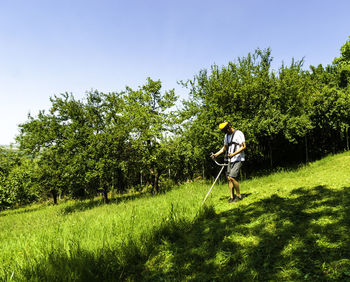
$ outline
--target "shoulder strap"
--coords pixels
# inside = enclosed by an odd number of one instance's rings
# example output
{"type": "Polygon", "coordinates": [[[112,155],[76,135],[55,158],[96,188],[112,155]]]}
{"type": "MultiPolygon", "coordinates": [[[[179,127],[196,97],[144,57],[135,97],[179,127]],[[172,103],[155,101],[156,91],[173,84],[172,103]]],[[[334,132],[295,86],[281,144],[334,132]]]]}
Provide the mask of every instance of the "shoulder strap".
{"type": "Polygon", "coordinates": [[[236,135],[237,130],[234,130],[233,134],[229,135],[231,136],[230,141],[231,142],[228,142],[229,145],[234,144],[239,144],[233,141],[234,139],[235,133],[236,135]]]}
{"type": "Polygon", "coordinates": [[[234,147],[233,152],[237,151],[236,150],[237,145],[239,145],[239,143],[233,141],[234,139],[235,134],[237,131],[238,130],[233,130],[235,131],[231,134],[231,138],[229,143],[228,141],[228,146],[232,146],[230,145],[234,144],[234,147]]]}

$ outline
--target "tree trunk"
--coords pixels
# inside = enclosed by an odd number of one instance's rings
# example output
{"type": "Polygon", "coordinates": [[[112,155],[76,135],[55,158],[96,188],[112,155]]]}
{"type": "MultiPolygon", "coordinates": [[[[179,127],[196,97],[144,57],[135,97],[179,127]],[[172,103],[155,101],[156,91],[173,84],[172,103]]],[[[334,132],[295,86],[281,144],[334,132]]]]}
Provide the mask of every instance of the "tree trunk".
{"type": "Polygon", "coordinates": [[[56,190],[53,190],[51,191],[53,198],[54,203],[56,206],[57,202],[57,198],[58,194],[56,190]]]}
{"type": "Polygon", "coordinates": [[[159,173],[157,169],[154,172],[153,187],[154,194],[158,194],[159,192],[159,173]]]}
{"type": "Polygon", "coordinates": [[[270,138],[269,143],[269,150],[270,164],[271,169],[273,166],[273,155],[272,146],[272,142],[270,138]]]}
{"type": "Polygon", "coordinates": [[[156,167],[152,167],[151,169],[150,167],[151,180],[153,191],[154,194],[158,194],[160,192],[159,189],[159,179],[162,172],[164,172],[164,169],[159,169],[156,167]]]}
{"type": "Polygon", "coordinates": [[[306,163],[309,162],[308,151],[308,146],[307,137],[305,134],[305,155],[306,163]]]}
{"type": "Polygon", "coordinates": [[[346,127],[345,136],[346,134],[346,150],[349,150],[349,140],[348,131],[348,127],[346,127]]]}
{"type": "Polygon", "coordinates": [[[106,188],[104,188],[103,191],[103,199],[105,204],[109,202],[108,196],[108,192],[106,188]]]}

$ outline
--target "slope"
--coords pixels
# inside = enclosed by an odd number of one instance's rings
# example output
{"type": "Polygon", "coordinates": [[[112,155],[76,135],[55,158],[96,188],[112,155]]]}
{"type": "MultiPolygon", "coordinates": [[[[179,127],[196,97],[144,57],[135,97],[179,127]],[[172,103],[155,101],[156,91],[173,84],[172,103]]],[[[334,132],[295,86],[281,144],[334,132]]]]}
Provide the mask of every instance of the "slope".
{"type": "Polygon", "coordinates": [[[4,280],[96,281],[145,280],[193,280],[198,281],[221,280],[312,280],[350,279],[350,203],[350,152],[332,156],[292,171],[284,171],[242,182],[241,188],[246,198],[237,204],[227,204],[228,189],[226,184],[216,185],[203,208],[201,203],[212,183],[188,183],[166,194],[153,197],[120,197],[108,205],[102,205],[100,201],[68,202],[55,206],[35,205],[26,208],[0,213],[0,242],[2,249],[0,256],[0,277],[4,280]]]}

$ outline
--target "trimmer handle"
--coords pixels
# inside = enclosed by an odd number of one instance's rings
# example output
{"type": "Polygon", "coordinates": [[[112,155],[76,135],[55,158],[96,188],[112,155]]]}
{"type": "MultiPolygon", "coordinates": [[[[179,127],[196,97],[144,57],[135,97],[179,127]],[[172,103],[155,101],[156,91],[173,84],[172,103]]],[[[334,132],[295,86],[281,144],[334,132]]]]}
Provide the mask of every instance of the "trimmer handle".
{"type": "MultiPolygon", "coordinates": [[[[212,158],[213,161],[219,166],[226,166],[229,164],[221,164],[217,162],[215,158],[212,158]]],[[[215,153],[211,152],[210,156],[211,156],[215,153]]]]}

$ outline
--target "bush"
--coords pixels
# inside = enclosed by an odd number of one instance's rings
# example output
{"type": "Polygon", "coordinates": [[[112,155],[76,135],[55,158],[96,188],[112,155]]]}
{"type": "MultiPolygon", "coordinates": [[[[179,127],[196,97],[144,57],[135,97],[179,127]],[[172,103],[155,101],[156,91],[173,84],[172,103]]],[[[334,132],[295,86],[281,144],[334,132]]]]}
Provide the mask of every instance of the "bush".
{"type": "Polygon", "coordinates": [[[36,167],[33,161],[27,159],[23,159],[20,165],[12,167],[7,176],[0,172],[0,209],[4,209],[16,205],[23,205],[31,203],[39,199],[40,194],[40,190],[37,184],[36,177],[36,167]]]}
{"type": "Polygon", "coordinates": [[[14,202],[14,195],[13,195],[8,187],[9,187],[7,180],[5,176],[1,171],[0,173],[0,210],[2,210],[11,206],[14,202]]]}

